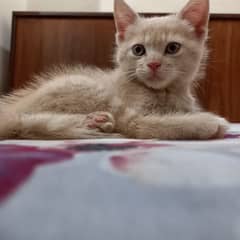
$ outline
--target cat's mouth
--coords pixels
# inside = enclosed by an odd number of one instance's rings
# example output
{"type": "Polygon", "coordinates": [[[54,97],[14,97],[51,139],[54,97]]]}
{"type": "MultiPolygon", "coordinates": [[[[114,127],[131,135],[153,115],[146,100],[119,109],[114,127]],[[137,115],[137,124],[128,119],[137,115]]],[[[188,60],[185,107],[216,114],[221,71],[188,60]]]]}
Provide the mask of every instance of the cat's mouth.
{"type": "Polygon", "coordinates": [[[157,90],[164,88],[168,85],[169,81],[166,79],[165,74],[164,74],[159,71],[155,72],[145,72],[145,76],[144,74],[138,76],[137,74],[137,79],[145,85],[146,87],[157,90]]]}
{"type": "Polygon", "coordinates": [[[158,90],[166,88],[170,83],[169,79],[167,79],[162,75],[158,73],[156,74],[150,74],[146,77],[144,78],[146,79],[142,80],[144,84],[148,87],[152,89],[158,90]]]}
{"type": "Polygon", "coordinates": [[[154,72],[150,74],[149,75],[147,79],[149,81],[160,81],[164,80],[162,79],[160,74],[155,72],[154,72]]]}

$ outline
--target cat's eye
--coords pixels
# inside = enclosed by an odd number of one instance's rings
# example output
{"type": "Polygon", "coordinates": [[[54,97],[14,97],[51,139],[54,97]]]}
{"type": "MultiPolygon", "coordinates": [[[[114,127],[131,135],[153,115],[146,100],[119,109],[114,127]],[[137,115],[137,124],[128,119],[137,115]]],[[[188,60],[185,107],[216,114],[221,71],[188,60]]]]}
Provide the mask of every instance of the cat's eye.
{"type": "Polygon", "coordinates": [[[135,56],[143,56],[146,52],[146,51],[145,47],[141,44],[137,44],[132,47],[132,51],[135,56]]]}
{"type": "Polygon", "coordinates": [[[165,54],[170,54],[172,55],[178,53],[181,48],[181,44],[176,42],[170,42],[167,46],[165,52],[165,54]]]}

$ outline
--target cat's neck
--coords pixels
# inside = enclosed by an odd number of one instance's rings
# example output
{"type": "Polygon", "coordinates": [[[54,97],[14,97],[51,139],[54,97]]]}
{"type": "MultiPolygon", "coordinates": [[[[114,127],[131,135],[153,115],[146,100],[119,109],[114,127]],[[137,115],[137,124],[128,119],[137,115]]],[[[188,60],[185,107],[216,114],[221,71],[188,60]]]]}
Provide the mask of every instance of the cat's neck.
{"type": "Polygon", "coordinates": [[[149,88],[143,83],[136,79],[130,79],[124,74],[121,72],[116,74],[118,77],[114,85],[115,94],[119,96],[129,107],[133,107],[138,110],[142,113],[148,114],[154,112],[160,114],[165,114],[169,112],[187,112],[194,111],[198,108],[196,100],[191,90],[191,86],[188,84],[184,85],[182,84],[178,85],[178,84],[171,85],[163,89],[155,89],[149,88]]]}

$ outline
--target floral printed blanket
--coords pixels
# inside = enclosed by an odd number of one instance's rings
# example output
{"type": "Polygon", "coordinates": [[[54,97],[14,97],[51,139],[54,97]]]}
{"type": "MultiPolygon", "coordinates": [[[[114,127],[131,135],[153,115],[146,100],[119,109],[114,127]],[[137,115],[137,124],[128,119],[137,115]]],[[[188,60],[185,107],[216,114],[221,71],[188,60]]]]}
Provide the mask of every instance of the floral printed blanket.
{"type": "Polygon", "coordinates": [[[0,146],[0,240],[76,240],[161,240],[236,240],[240,238],[240,125],[233,125],[224,140],[198,141],[150,141],[114,139],[106,140],[46,141],[1,141],[0,146]]]}

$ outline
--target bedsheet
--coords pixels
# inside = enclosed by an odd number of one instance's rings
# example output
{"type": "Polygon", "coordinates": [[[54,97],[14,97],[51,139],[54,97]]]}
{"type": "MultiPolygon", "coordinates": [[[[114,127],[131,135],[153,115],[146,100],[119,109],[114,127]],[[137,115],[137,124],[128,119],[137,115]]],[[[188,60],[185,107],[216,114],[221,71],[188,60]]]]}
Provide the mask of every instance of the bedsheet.
{"type": "Polygon", "coordinates": [[[224,140],[198,141],[168,141],[117,139],[58,141],[0,141],[0,240],[76,240],[206,240],[240,240],[240,125],[234,124],[230,129],[224,140]]]}

